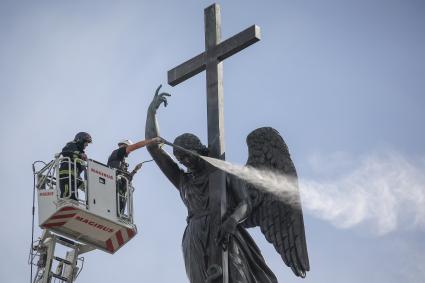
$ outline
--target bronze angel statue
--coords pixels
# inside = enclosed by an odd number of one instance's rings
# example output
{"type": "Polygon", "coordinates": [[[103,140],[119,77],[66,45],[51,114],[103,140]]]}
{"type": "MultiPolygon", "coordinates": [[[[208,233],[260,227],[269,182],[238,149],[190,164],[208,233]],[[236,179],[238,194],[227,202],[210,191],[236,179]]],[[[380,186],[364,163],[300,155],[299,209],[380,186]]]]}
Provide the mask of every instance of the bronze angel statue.
{"type": "MultiPolygon", "coordinates": [[[[226,187],[228,198],[228,212],[222,222],[218,235],[210,235],[209,196],[208,189],[209,175],[213,170],[217,170],[196,155],[189,154],[175,147],[173,151],[176,160],[188,170],[183,170],[158,144],[148,146],[148,150],[161,170],[171,182],[179,193],[188,211],[187,224],[182,241],[182,246],[186,271],[190,283],[200,283],[209,282],[208,273],[209,264],[207,255],[210,241],[216,241],[218,248],[227,248],[229,256],[229,282],[252,283],[268,283],[277,282],[277,278],[266,264],[261,252],[245,228],[259,226],[266,239],[273,245],[282,258],[285,264],[290,267],[296,276],[304,277],[309,269],[309,263],[304,228],[303,217],[301,207],[286,203],[275,196],[242,181],[235,176],[227,174],[226,179],[226,187]]],[[[276,130],[267,127],[257,129],[250,133],[247,138],[249,157],[246,165],[256,168],[273,170],[296,178],[296,171],[284,141],[276,130]]],[[[160,137],[156,115],[157,110],[161,104],[167,105],[167,93],[159,93],[159,86],[148,109],[145,133],[146,138],[160,137]]],[[[175,138],[174,144],[203,156],[208,156],[208,148],[202,144],[199,138],[192,134],[186,133],[175,138]]]]}

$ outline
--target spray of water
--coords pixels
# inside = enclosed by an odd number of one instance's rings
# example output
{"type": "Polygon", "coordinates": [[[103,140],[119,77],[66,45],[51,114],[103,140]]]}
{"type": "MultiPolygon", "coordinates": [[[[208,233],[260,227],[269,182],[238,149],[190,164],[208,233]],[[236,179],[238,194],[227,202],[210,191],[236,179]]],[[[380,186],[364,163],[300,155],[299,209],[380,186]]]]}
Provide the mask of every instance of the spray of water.
{"type": "Polygon", "coordinates": [[[251,167],[236,165],[226,161],[202,156],[203,159],[215,167],[233,175],[237,176],[241,179],[265,191],[272,193],[287,203],[294,206],[300,206],[300,200],[297,180],[292,177],[272,171],[258,169],[251,167]]]}
{"type": "Polygon", "coordinates": [[[406,228],[425,228],[425,162],[415,164],[398,154],[394,153],[388,153],[380,156],[376,155],[363,158],[355,168],[335,179],[322,181],[299,179],[299,193],[296,181],[275,172],[254,169],[211,158],[204,158],[208,162],[218,168],[255,185],[259,188],[274,194],[283,200],[297,206],[298,195],[300,193],[304,212],[329,222],[340,228],[350,228],[357,225],[366,224],[377,234],[382,235],[401,227],[406,228]]]}

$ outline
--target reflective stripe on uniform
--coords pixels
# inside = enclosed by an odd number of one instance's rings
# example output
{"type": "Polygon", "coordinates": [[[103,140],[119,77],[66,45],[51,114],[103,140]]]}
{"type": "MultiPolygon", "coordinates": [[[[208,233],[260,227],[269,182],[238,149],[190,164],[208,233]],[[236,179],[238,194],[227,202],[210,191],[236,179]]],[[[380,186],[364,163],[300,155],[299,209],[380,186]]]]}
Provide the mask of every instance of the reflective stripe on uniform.
{"type": "Polygon", "coordinates": [[[65,184],[64,192],[63,196],[68,196],[69,192],[69,188],[68,184],[65,184]]]}
{"type": "Polygon", "coordinates": [[[73,170],[69,170],[65,169],[66,170],[61,170],[59,171],[59,175],[67,175],[71,174],[69,175],[74,175],[74,174],[73,170]]]}

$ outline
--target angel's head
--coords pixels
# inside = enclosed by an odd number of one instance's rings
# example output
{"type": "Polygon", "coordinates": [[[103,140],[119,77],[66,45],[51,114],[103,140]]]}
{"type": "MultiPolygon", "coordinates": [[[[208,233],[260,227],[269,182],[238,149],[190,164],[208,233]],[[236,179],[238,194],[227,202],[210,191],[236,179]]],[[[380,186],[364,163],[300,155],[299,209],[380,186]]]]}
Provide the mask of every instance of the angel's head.
{"type": "MultiPolygon", "coordinates": [[[[201,143],[200,139],[196,136],[192,134],[188,133],[184,133],[176,138],[173,143],[184,148],[188,150],[194,151],[200,155],[207,156],[208,154],[208,148],[201,143]]],[[[174,147],[173,153],[177,160],[183,165],[187,167],[190,171],[194,172],[203,169],[205,165],[203,161],[199,158],[193,155],[184,152],[174,147]]]]}

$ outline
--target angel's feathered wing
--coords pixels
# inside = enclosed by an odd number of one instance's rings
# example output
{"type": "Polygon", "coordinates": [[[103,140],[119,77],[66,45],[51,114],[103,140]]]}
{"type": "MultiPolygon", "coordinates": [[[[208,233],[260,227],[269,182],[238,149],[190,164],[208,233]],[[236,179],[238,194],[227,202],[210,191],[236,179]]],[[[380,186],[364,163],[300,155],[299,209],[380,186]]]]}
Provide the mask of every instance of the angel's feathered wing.
{"type": "MultiPolygon", "coordinates": [[[[275,248],[282,258],[286,265],[290,267],[297,276],[305,277],[306,273],[310,269],[306,243],[303,218],[299,196],[298,187],[296,187],[295,197],[298,205],[289,204],[275,196],[251,185],[247,185],[252,199],[253,207],[252,214],[243,222],[243,226],[247,228],[259,226],[268,241],[273,244],[275,248]]],[[[288,149],[283,139],[275,129],[268,127],[263,127],[255,130],[248,135],[247,140],[249,155],[248,160],[246,165],[256,168],[268,170],[287,175],[296,181],[297,175],[296,170],[290,157],[288,149]]]]}

